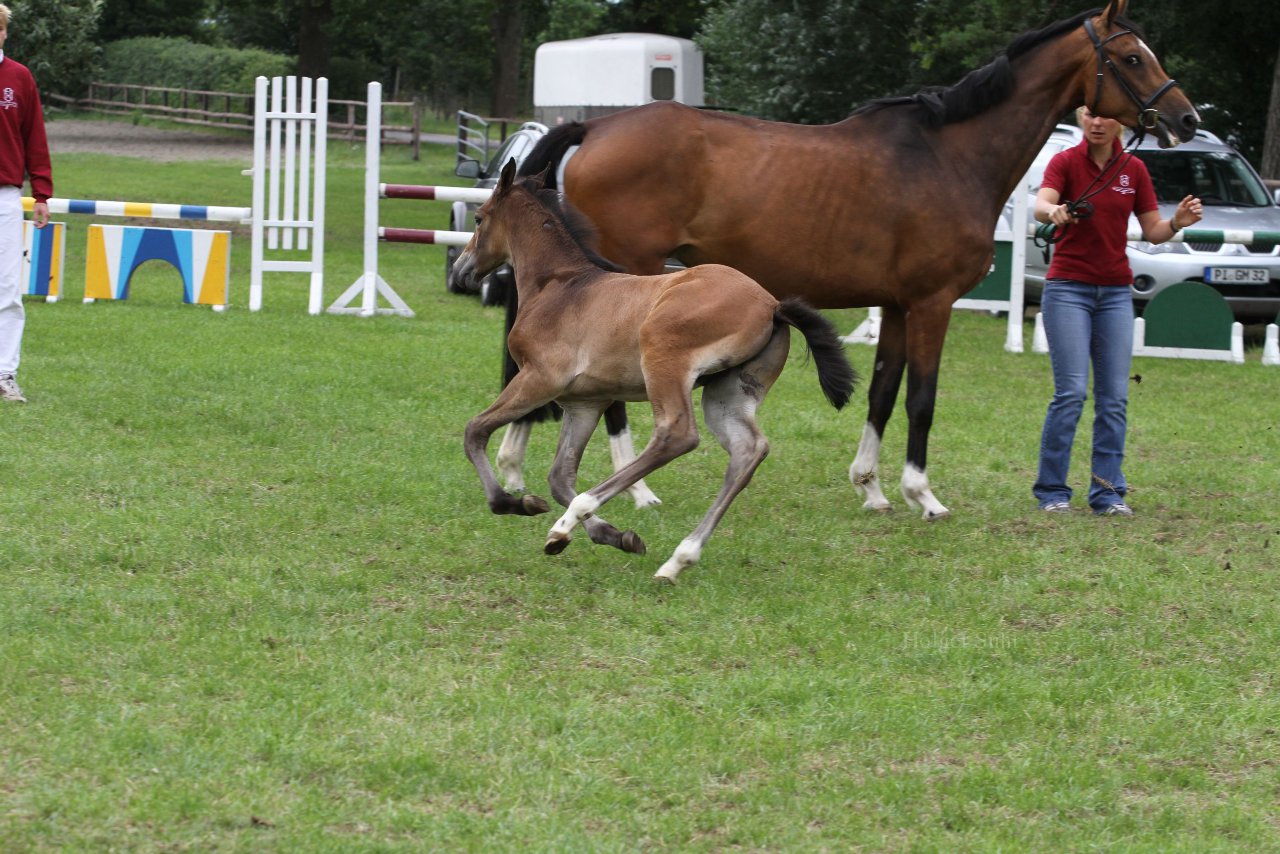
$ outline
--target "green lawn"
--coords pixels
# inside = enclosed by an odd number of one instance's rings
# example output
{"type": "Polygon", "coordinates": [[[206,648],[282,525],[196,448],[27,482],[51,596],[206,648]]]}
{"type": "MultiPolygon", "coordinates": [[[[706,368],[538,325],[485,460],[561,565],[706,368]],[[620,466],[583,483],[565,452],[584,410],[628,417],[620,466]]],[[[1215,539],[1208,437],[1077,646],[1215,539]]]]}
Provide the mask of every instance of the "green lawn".
{"type": "MultiPolygon", "coordinates": [[[[927,525],[895,495],[905,443],[902,413],[889,425],[883,472],[899,512],[867,515],[846,476],[864,415],[862,385],[850,413],[830,410],[800,349],[760,413],[774,450],[678,588],[657,586],[650,576],[707,508],[726,462],[714,440],[648,479],[665,504],[640,512],[620,498],[604,515],[649,543],[645,558],[591,546],[583,537],[554,559],[540,550],[552,518],[492,517],[461,448],[462,426],[496,394],[501,313],[444,292],[440,247],[382,246],[382,276],[416,309],[416,318],[308,316],[302,276],[269,278],[263,312],[248,313],[248,232],[235,234],[232,308],[224,314],[181,304],[177,274],[157,264],[140,270],[128,302],[80,305],[84,217],[71,217],[66,300],[30,304],[21,380],[31,404],[0,407],[0,851],[365,851],[490,850],[1251,851],[1280,849],[1280,738],[1277,476],[1280,373],[1251,350],[1245,365],[1146,359],[1135,363],[1128,472],[1136,519],[1038,515],[1030,491],[1050,374],[1045,356],[1004,354],[1004,321],[959,312],[945,354],[929,475],[952,518],[927,525]]],[[[248,205],[247,164],[155,164],[113,157],[63,156],[54,162],[59,196],[248,205]]],[[[326,305],[360,274],[362,151],[336,145],[330,179],[326,305]]],[[[449,179],[451,151],[429,146],[423,164],[388,149],[383,180],[424,184],[449,179]]],[[[384,224],[444,228],[446,205],[384,201],[384,224]]],[[[540,494],[556,437],[545,427],[534,435],[528,479],[540,494]]],[[[607,448],[599,437],[583,463],[584,480],[607,473],[607,448]]],[[[1087,419],[1077,448],[1076,486],[1085,482],[1087,419]]],[[[850,357],[869,377],[873,350],[855,346],[850,357]]],[[[847,330],[863,313],[830,313],[847,330]]],[[[633,407],[641,438],[648,415],[633,407]]]]}

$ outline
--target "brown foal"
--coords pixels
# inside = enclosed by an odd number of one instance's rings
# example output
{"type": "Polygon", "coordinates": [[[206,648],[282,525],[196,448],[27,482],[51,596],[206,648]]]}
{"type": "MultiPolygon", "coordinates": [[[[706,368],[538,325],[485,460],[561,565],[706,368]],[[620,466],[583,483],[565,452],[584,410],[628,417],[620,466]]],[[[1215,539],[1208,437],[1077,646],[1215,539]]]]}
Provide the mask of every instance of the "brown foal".
{"type": "Polygon", "coordinates": [[[514,496],[501,488],[488,457],[488,440],[495,430],[554,400],[564,409],[559,445],[548,481],[553,498],[568,509],[550,530],[544,551],[556,555],[569,544],[572,531],[581,523],[592,541],[642,555],[646,547],[633,531],[622,532],[595,514],[600,507],[636,481],[698,445],[692,390],[702,385],[704,420],[731,457],[722,487],[702,521],[658,571],[656,577],[673,583],[684,568],[696,562],[707,539],[769,450],[754,413],[786,364],[791,326],[802,332],[814,357],[822,389],[833,407],[845,405],[856,380],[833,325],[798,299],[780,302],[746,275],[725,266],[707,265],[667,275],[634,276],[623,273],[584,247],[585,220],[559,205],[556,192],[543,189],[543,175],[515,181],[514,166],[508,163],[491,198],[478,210],[475,234],[455,264],[455,273],[479,279],[507,260],[515,267],[520,306],[507,343],[521,370],[490,407],[467,423],[464,447],[481,480],[494,513],[532,515],[548,511],[547,502],[533,495],[514,496]],[[616,400],[651,402],[654,421],[653,438],[634,460],[586,493],[576,493],[576,476],[582,453],[604,410],[616,400]]]}

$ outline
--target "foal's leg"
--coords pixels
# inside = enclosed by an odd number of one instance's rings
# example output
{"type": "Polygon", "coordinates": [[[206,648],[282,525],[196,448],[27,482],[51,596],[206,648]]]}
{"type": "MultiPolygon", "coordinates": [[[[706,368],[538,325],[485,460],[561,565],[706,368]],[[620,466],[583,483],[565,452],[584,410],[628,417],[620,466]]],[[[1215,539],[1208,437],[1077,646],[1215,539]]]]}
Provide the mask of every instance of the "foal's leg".
{"type": "Polygon", "coordinates": [[[692,385],[692,372],[686,364],[666,366],[653,372],[646,366],[647,386],[654,412],[654,430],[648,445],[633,461],[593,488],[576,496],[570,503],[566,513],[552,526],[544,550],[550,554],[560,553],[568,544],[574,528],[595,513],[598,508],[644,476],[696,447],[698,438],[691,397],[692,385]]]}
{"type": "MultiPolygon", "coordinates": [[[[633,439],[630,432],[625,405],[623,401],[615,401],[605,411],[604,416],[609,439],[614,471],[622,469],[636,457],[633,439]]],[[[627,489],[637,507],[642,508],[662,504],[660,500],[641,479],[627,489]]]]}
{"type": "Polygon", "coordinates": [[[532,421],[517,421],[508,425],[503,435],[503,440],[496,455],[495,463],[507,490],[515,492],[522,492],[526,489],[523,474],[523,465],[532,428],[532,421]]]}
{"type": "Polygon", "coordinates": [[[906,407],[909,426],[906,461],[903,472],[901,485],[903,497],[913,509],[920,510],[926,522],[948,517],[949,512],[932,493],[926,472],[928,438],[932,423],[936,399],[938,374],[943,344],[951,314],[951,299],[945,294],[936,297],[927,304],[913,306],[907,328],[908,378],[906,407]]]}
{"type": "MultiPolygon", "coordinates": [[[[592,404],[563,404],[564,411],[558,448],[548,479],[553,498],[567,509],[575,497],[578,468],[585,449],[605,407],[592,404]]],[[[593,543],[615,546],[625,552],[644,554],[645,546],[641,539],[632,531],[623,532],[598,516],[592,516],[582,522],[593,543]]]]}
{"type": "MultiPolygon", "coordinates": [[[[532,421],[517,421],[507,426],[495,462],[507,491],[524,492],[523,466],[532,429],[532,421]]],[[[614,471],[621,469],[636,457],[634,443],[629,429],[624,403],[619,401],[612,403],[604,413],[608,432],[614,471]]],[[[662,504],[660,500],[641,479],[628,490],[637,507],[642,508],[662,504]]]]}
{"type": "Polygon", "coordinates": [[[881,489],[877,471],[883,434],[895,406],[906,361],[906,326],[904,313],[896,307],[887,306],[882,309],[882,320],[873,373],[868,392],[868,416],[856,456],[849,470],[850,481],[865,495],[864,509],[887,513],[892,507],[881,489]]]}
{"type": "Polygon", "coordinates": [[[696,529],[680,543],[672,555],[655,574],[656,579],[675,583],[680,572],[698,561],[702,549],[734,499],[749,483],[756,469],[768,454],[769,446],[755,419],[756,409],[781,372],[788,352],[789,330],[781,326],[762,353],[739,368],[719,375],[704,387],[702,402],[705,422],[729,455],[729,462],[721,488],[708,511],[696,529]]]}
{"type": "Polygon", "coordinates": [[[497,514],[533,515],[548,511],[549,507],[545,500],[534,495],[514,496],[502,489],[488,458],[487,449],[490,437],[496,429],[515,420],[551,399],[547,390],[527,373],[522,373],[505,388],[491,406],[468,422],[464,437],[464,449],[482,483],[490,509],[497,514]]]}

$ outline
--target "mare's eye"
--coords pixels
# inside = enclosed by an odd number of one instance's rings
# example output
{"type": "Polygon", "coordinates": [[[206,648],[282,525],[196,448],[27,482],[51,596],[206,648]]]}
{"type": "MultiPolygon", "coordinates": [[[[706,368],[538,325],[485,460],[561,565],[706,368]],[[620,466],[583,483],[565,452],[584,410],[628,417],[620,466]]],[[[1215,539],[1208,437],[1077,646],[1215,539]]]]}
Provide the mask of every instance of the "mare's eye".
{"type": "Polygon", "coordinates": [[[1130,66],[1136,67],[1142,64],[1141,58],[1136,54],[1131,54],[1125,57],[1125,63],[1130,66]]]}
{"type": "Polygon", "coordinates": [[[483,217],[481,214],[477,213],[475,216],[475,223],[477,227],[482,223],[483,217]]]}

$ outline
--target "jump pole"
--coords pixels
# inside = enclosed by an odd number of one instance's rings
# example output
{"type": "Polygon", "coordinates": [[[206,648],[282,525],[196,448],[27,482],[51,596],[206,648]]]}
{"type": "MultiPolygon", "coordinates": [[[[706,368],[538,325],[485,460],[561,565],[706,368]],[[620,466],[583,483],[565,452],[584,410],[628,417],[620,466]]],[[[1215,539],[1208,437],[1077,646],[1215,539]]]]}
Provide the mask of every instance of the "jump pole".
{"type": "Polygon", "coordinates": [[[378,241],[435,245],[466,246],[472,235],[468,232],[379,226],[379,199],[404,199],[482,204],[493,194],[490,189],[419,185],[391,184],[380,182],[381,118],[382,88],[378,81],[368,83],[366,170],[364,197],[364,273],[326,310],[331,313],[345,313],[366,316],[383,313],[413,316],[413,312],[378,273],[378,241]],[[378,308],[377,303],[379,293],[391,304],[391,308],[378,308]],[[358,294],[360,298],[359,308],[352,305],[358,294]]]}
{"type": "Polygon", "coordinates": [[[338,314],[355,314],[366,317],[379,313],[413,317],[414,313],[409,307],[378,273],[377,263],[379,231],[378,224],[379,175],[381,140],[381,120],[382,88],[380,81],[372,81],[368,84],[366,119],[366,174],[364,198],[364,272],[326,311],[338,314]],[[376,303],[379,293],[390,303],[391,308],[379,308],[376,303]],[[351,305],[358,294],[362,302],[358,308],[351,305]]]}

